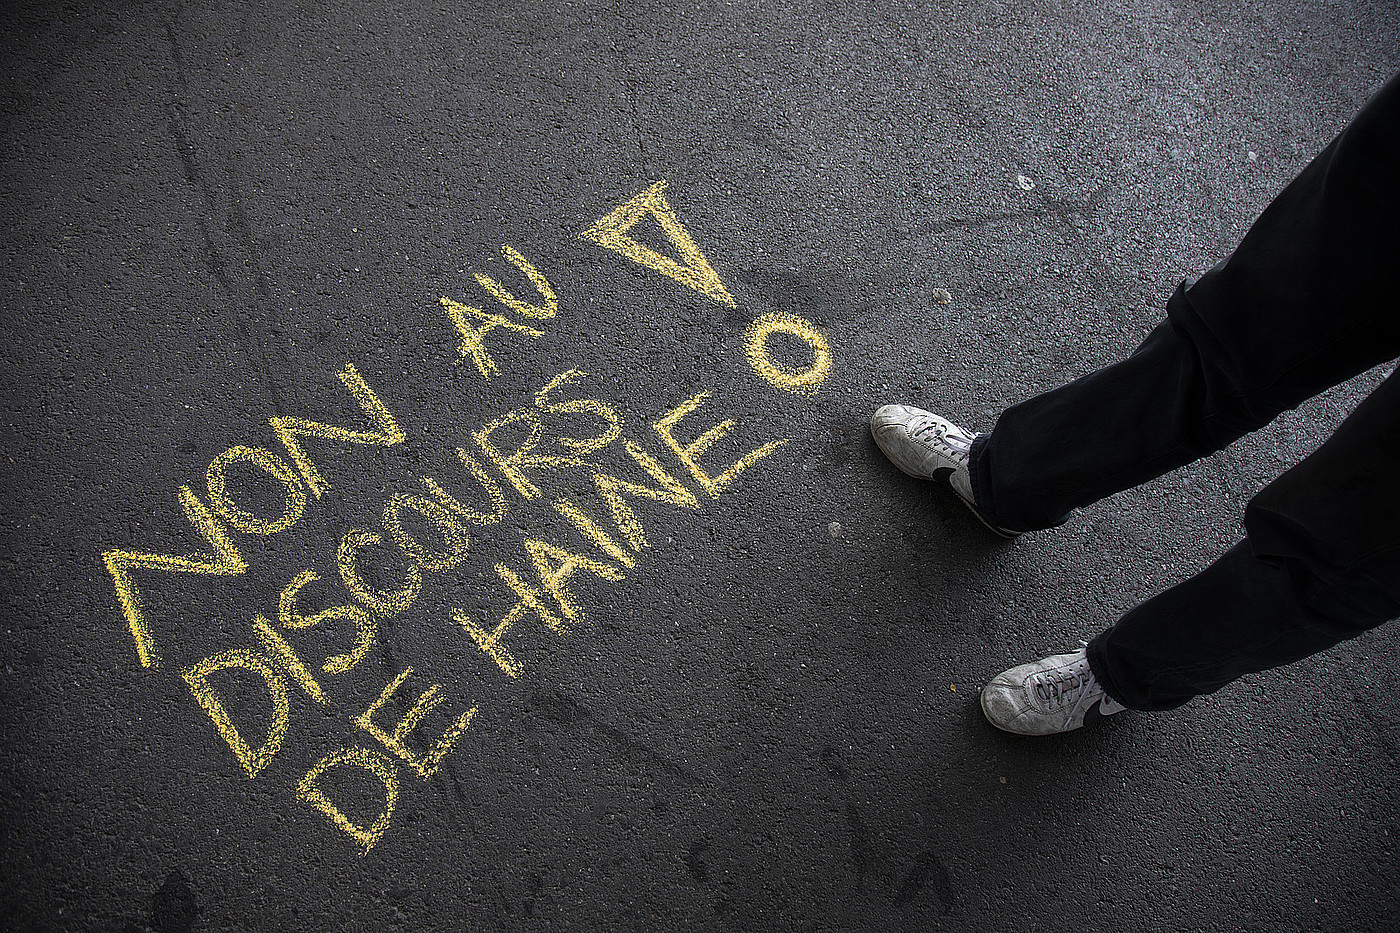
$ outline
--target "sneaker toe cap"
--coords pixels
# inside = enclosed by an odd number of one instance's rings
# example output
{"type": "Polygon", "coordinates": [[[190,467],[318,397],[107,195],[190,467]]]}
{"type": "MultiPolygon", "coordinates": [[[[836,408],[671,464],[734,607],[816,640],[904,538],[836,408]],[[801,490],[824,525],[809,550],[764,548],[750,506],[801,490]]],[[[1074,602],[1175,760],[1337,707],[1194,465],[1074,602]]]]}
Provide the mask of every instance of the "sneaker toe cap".
{"type": "Polygon", "coordinates": [[[1020,730],[1012,727],[1024,712],[1025,703],[1022,686],[1007,679],[1003,675],[988,683],[981,692],[981,705],[987,719],[994,725],[1008,731],[1019,732],[1020,730]]]}
{"type": "Polygon", "coordinates": [[[1020,735],[1033,736],[1052,734],[1059,731],[1054,720],[1039,711],[1030,703],[1025,676],[1010,676],[1013,672],[1008,671],[990,681],[981,693],[981,705],[986,719],[1000,730],[1020,735]]]}
{"type": "Polygon", "coordinates": [[[922,478],[928,478],[937,465],[928,450],[913,437],[910,421],[925,413],[918,409],[900,405],[887,405],[877,410],[871,418],[871,433],[877,445],[889,460],[905,473],[922,478]]]}
{"type": "Polygon", "coordinates": [[[907,428],[907,424],[911,419],[930,414],[917,407],[899,404],[888,404],[882,406],[875,411],[871,418],[871,429],[877,431],[895,428],[902,430],[907,428]]]}

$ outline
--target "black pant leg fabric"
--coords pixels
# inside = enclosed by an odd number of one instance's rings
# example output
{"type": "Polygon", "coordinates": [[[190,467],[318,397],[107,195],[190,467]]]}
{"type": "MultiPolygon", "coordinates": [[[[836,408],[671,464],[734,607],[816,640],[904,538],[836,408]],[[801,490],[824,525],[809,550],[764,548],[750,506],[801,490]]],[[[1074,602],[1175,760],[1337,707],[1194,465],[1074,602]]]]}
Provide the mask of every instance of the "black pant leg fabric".
{"type": "Polygon", "coordinates": [[[1179,289],[1168,302],[1167,318],[1128,359],[1007,409],[991,433],[975,443],[970,469],[979,509],[1000,526],[1026,531],[1060,524],[1069,512],[1218,450],[1320,392],[1400,353],[1400,78],[1389,81],[1335,139],[1262,213],[1233,254],[1190,286],[1179,289]]]}
{"type": "Polygon", "coordinates": [[[1392,375],[1376,389],[1317,451],[1262,490],[1249,504],[1245,518],[1246,538],[1203,572],[1137,606],[1089,644],[1090,665],[1111,695],[1132,708],[1147,710],[1171,709],[1198,695],[1211,693],[1240,676],[1296,661],[1400,616],[1400,374],[1392,375]]]}

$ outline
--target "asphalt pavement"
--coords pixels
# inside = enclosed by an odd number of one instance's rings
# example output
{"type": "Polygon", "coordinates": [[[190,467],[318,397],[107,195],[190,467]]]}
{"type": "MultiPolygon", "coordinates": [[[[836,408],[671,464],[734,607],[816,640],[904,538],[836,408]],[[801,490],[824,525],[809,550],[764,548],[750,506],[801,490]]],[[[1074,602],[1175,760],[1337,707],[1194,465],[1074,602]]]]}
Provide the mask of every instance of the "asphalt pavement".
{"type": "Polygon", "coordinates": [[[1238,539],[1244,503],[1316,444],[1385,374],[1365,373],[1215,456],[1083,510],[1064,528],[1000,542],[950,497],[893,469],[869,439],[869,413],[885,402],[914,402],[986,429],[1004,407],[1124,356],[1155,325],[1174,286],[1223,258],[1262,208],[1400,64],[1400,9],[1385,0],[958,2],[498,3],[409,0],[315,4],[268,2],[8,3],[0,17],[0,253],[4,630],[0,837],[0,927],[20,931],[367,930],[1386,930],[1400,927],[1400,716],[1397,631],[1383,629],[1291,667],[1250,677],[1170,714],[1125,714],[1064,738],[1020,739],[983,721],[977,690],[1002,668],[1075,647],[1139,601],[1199,570],[1238,539]]]}

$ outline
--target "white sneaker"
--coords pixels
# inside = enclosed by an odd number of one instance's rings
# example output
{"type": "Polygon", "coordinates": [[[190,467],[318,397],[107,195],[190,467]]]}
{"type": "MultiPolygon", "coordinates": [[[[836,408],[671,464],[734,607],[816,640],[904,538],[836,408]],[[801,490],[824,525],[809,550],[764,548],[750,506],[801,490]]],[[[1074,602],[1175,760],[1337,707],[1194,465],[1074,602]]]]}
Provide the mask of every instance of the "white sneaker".
{"type": "Polygon", "coordinates": [[[905,405],[886,405],[876,410],[871,420],[872,435],[885,456],[903,472],[913,477],[945,482],[988,529],[1005,538],[1015,538],[1019,533],[996,525],[983,516],[976,506],[971,484],[969,465],[970,448],[977,435],[925,410],[905,405]]]}
{"type": "Polygon", "coordinates": [[[981,703],[986,718],[995,726],[1005,731],[1026,735],[1047,735],[1076,729],[1127,708],[1107,695],[1091,670],[1085,648],[1074,653],[1053,656],[1005,671],[986,685],[981,694],[981,703]]]}

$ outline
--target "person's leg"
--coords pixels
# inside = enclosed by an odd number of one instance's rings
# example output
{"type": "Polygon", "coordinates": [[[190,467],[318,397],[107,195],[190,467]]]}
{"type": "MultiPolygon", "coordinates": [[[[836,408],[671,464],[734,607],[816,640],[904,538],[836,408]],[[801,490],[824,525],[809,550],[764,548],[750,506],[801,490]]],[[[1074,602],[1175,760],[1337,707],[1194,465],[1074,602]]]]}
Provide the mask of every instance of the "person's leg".
{"type": "Polygon", "coordinates": [[[1039,735],[1077,728],[1094,717],[1128,709],[1165,711],[1215,691],[1244,674],[1285,665],[1400,616],[1400,380],[1400,372],[1386,379],[1315,453],[1270,484],[1251,501],[1245,516],[1246,538],[1204,571],[1135,607],[1081,651],[1020,665],[993,678],[981,693],[987,719],[1004,730],[1039,735]]]}
{"type": "Polygon", "coordinates": [[[991,525],[1021,531],[1056,526],[1074,509],[1138,484],[1215,451],[1321,391],[1400,354],[1400,315],[1396,299],[1400,249],[1400,79],[1399,75],[1384,86],[1340,134],[1265,210],[1229,259],[1171,297],[1167,318],[1129,359],[1008,409],[972,447],[968,467],[975,508],[991,525]]]}
{"type": "MultiPolygon", "coordinates": [[[[1325,388],[1400,354],[1400,308],[1392,292],[1400,235],[1400,80],[1397,76],[1380,91],[1332,144],[1270,205],[1229,260],[1173,296],[1164,322],[1130,359],[1003,413],[992,433],[971,444],[967,466],[974,510],[1001,529],[1027,530],[1059,524],[1072,510],[1218,449],[1325,388]]],[[[1167,710],[1246,673],[1288,663],[1400,615],[1400,393],[1400,376],[1392,376],[1320,450],[1254,498],[1246,514],[1247,538],[1204,572],[1138,607],[1081,651],[1019,666],[994,677],[981,694],[986,717],[999,728],[1036,735],[1072,728],[1126,708],[1167,710]]]]}
{"type": "Polygon", "coordinates": [[[1136,710],[1172,709],[1199,695],[1211,693],[1244,674],[1279,666],[1315,653],[1400,615],[1400,374],[1394,374],[1369,396],[1319,450],[1261,491],[1248,506],[1245,519],[1246,539],[1201,573],[1138,606],[1089,644],[1088,659],[1095,676],[1112,698],[1136,710]]]}

